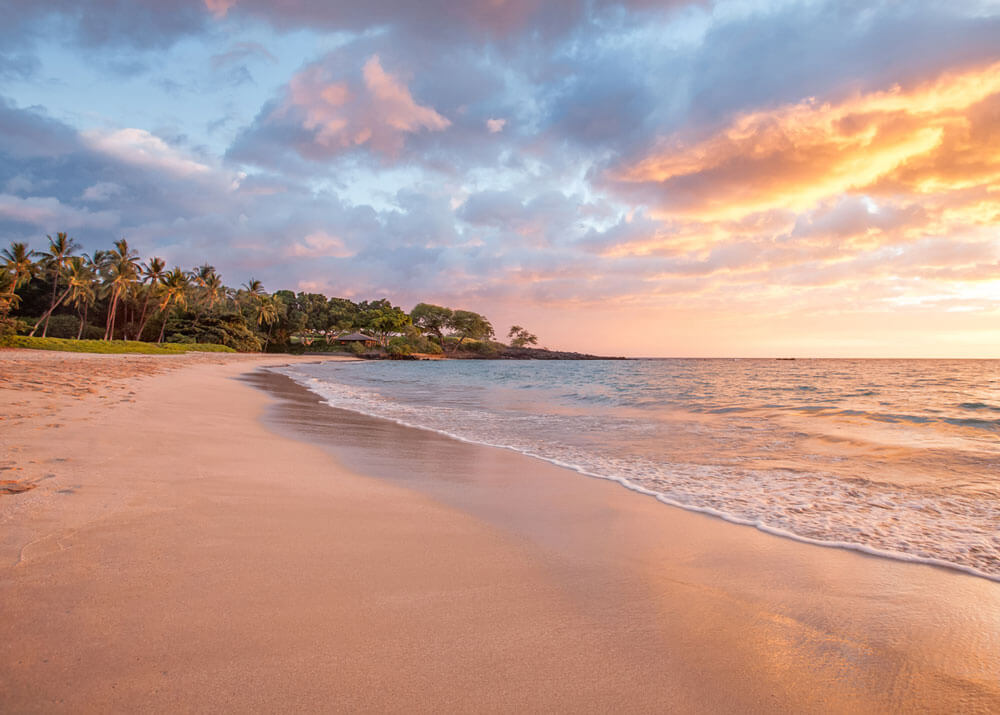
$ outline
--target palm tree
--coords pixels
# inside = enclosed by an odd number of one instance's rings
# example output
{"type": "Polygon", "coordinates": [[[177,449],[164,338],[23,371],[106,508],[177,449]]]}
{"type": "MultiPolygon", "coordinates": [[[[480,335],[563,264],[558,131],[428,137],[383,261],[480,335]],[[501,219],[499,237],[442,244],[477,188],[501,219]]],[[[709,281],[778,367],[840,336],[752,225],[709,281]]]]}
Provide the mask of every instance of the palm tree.
{"type": "Polygon", "coordinates": [[[104,254],[105,264],[105,290],[110,293],[111,299],[104,338],[106,340],[113,339],[114,335],[117,310],[120,299],[126,295],[138,277],[138,254],[128,246],[127,242],[124,238],[115,242],[115,248],[104,254]]]}
{"type": "Polygon", "coordinates": [[[257,297],[254,308],[254,313],[257,326],[261,329],[266,323],[268,330],[264,344],[265,351],[271,336],[271,331],[275,322],[277,322],[279,316],[277,303],[274,297],[265,293],[257,297]]]}
{"type": "Polygon", "coordinates": [[[64,232],[58,232],[55,239],[47,235],[50,245],[48,251],[41,253],[42,262],[46,271],[52,275],[53,285],[50,307],[45,316],[42,337],[46,337],[50,317],[56,306],[56,298],[59,284],[66,264],[71,255],[78,247],[75,241],[64,232]]]}
{"type": "MultiPolygon", "coordinates": [[[[37,329],[44,321],[46,326],[53,311],[68,297],[75,292],[79,294],[83,291],[89,290],[92,294],[94,276],[82,257],[69,257],[65,268],[60,271],[60,276],[64,271],[67,275],[67,287],[50,306],[44,315],[36,323],[28,336],[33,337],[37,329]]],[[[78,339],[83,327],[81,322],[78,339]]],[[[46,337],[43,330],[43,337],[46,337]]]]}
{"type": "Polygon", "coordinates": [[[11,307],[20,299],[14,294],[17,289],[28,283],[36,274],[37,266],[32,257],[37,255],[35,251],[28,249],[27,244],[20,242],[12,242],[10,247],[0,252],[0,257],[3,261],[3,265],[10,277],[8,288],[3,301],[3,317],[7,316],[11,307]]]}
{"type": "Polygon", "coordinates": [[[205,297],[208,302],[208,309],[211,311],[215,304],[225,297],[225,287],[222,282],[221,276],[214,272],[206,278],[204,283],[205,297]]]}
{"type": "Polygon", "coordinates": [[[140,319],[140,324],[135,336],[135,340],[141,340],[142,334],[151,315],[147,311],[150,299],[159,285],[162,278],[165,274],[165,262],[160,258],[154,256],[150,261],[142,266],[143,281],[147,286],[140,319]]]}
{"type": "MultiPolygon", "coordinates": [[[[224,288],[221,278],[214,267],[208,264],[205,264],[196,268],[190,275],[191,280],[198,286],[203,309],[207,303],[207,307],[210,311],[214,306],[224,295],[224,288]]],[[[202,310],[199,310],[198,317],[200,318],[202,310]]]]}
{"type": "Polygon", "coordinates": [[[96,290],[97,276],[93,262],[88,257],[71,257],[67,267],[67,278],[69,289],[68,303],[76,307],[80,319],[77,340],[81,338],[87,322],[87,313],[90,305],[93,305],[96,300],[96,290]]]}
{"type": "Polygon", "coordinates": [[[265,292],[261,281],[252,277],[241,287],[244,298],[245,297],[251,303],[256,301],[260,296],[265,295],[265,292]]]}
{"type": "Polygon", "coordinates": [[[4,316],[7,314],[12,307],[16,307],[20,303],[20,298],[15,294],[13,289],[14,283],[14,277],[4,266],[0,266],[0,310],[4,316]]]}
{"type": "Polygon", "coordinates": [[[158,308],[164,318],[157,343],[162,344],[167,318],[167,309],[173,306],[185,307],[187,303],[186,292],[190,286],[188,275],[178,267],[175,268],[161,277],[160,282],[162,286],[161,295],[158,308]]]}

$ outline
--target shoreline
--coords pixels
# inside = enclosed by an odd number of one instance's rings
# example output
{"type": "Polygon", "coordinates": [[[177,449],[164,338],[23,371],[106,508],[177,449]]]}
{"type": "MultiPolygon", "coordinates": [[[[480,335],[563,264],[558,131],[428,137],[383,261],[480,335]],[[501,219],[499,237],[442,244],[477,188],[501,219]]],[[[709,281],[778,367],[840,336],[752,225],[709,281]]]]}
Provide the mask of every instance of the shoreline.
{"type": "MultiPolygon", "coordinates": [[[[567,470],[588,478],[611,482],[643,496],[650,497],[667,506],[712,517],[733,524],[750,527],[773,536],[823,548],[847,550],[866,555],[900,562],[926,565],[944,569],[1000,583],[1000,573],[993,573],[967,565],[932,556],[924,556],[885,549],[850,541],[826,540],[797,533],[791,530],[734,514],[718,508],[684,503],[642,486],[623,477],[602,475],[579,466],[510,446],[469,439],[448,431],[367,412],[356,413],[377,420],[387,420],[401,426],[431,433],[461,442],[493,449],[505,450],[567,470]]],[[[325,400],[322,394],[293,378],[288,378],[321,400],[325,400]]]]}
{"type": "MultiPolygon", "coordinates": [[[[822,641],[865,645],[846,662],[823,663],[839,672],[852,672],[861,679],[855,657],[874,670],[907,653],[918,661],[924,658],[907,640],[929,627],[910,612],[933,613],[963,631],[980,617],[966,623],[952,622],[947,614],[960,601],[966,618],[981,606],[991,613],[1000,613],[1000,592],[995,582],[954,569],[837,548],[824,548],[658,501],[637,498],[611,479],[581,479],[577,472],[510,450],[461,441],[445,435],[326,405],[321,397],[284,375],[266,369],[268,377],[247,379],[285,402],[272,407],[265,418],[274,430],[312,444],[319,444],[347,467],[396,485],[401,484],[550,550],[564,551],[556,562],[594,560],[606,567],[619,563],[642,564],[643,580],[660,584],[654,598],[663,597],[663,564],[669,564],[672,571],[666,582],[681,582],[717,593],[727,603],[764,605],[764,619],[778,624],[790,619],[803,625],[822,623],[822,641]],[[880,665],[867,631],[882,631],[893,617],[893,644],[880,665]],[[392,443],[403,455],[422,450],[425,455],[416,466],[407,459],[383,454],[375,461],[365,443],[392,443]],[[842,630],[834,624],[852,617],[840,609],[849,601],[848,612],[861,608],[850,627],[842,630]],[[607,536],[624,538],[629,547],[611,549],[601,542],[607,536]],[[594,512],[615,516],[598,528],[593,522],[594,512]],[[884,610],[873,606],[872,600],[886,599],[884,610]],[[448,461],[464,466],[449,471],[448,461]],[[770,587],[783,593],[774,600],[770,587]]],[[[1000,649],[987,642],[974,659],[986,683],[1000,675],[1000,649]]],[[[929,673],[913,674],[911,708],[934,694],[918,681],[929,673]]],[[[671,630],[666,642],[689,642],[692,637],[686,628],[671,630]]],[[[935,648],[947,650],[953,633],[941,628],[935,648]]],[[[775,656],[759,651],[736,669],[742,681],[747,663],[775,656]]],[[[700,610],[686,597],[663,608],[700,610]]],[[[903,703],[872,700],[865,706],[897,709],[903,703]]],[[[757,642],[774,642],[775,634],[766,626],[764,635],[755,633],[757,642]]],[[[986,701],[1000,706],[1000,687],[991,689],[986,701]]],[[[996,632],[991,615],[979,625],[996,632]]],[[[806,683],[812,674],[801,671],[796,679],[806,683]]],[[[732,632],[737,639],[756,630],[741,634],[743,623],[732,632]]],[[[727,639],[725,649],[739,648],[727,639]]],[[[723,607],[715,615],[726,619],[723,607]]],[[[749,622],[763,618],[759,611],[749,622]]]]}
{"type": "MultiPolygon", "coordinates": [[[[475,445],[334,408],[281,374],[262,377],[261,363],[316,362],[312,356],[261,359],[193,360],[146,376],[106,376],[107,394],[46,392],[21,374],[22,390],[0,383],[22,416],[0,422],[18,466],[42,479],[33,491],[0,498],[0,707],[11,710],[178,709],[434,710],[815,711],[1000,708],[999,590],[993,582],[942,569],[810,546],[636,497],[612,482],[596,480],[512,452],[475,445]]],[[[9,376],[10,356],[0,353],[0,377],[9,376]]],[[[126,356],[105,356],[109,366],[127,365],[126,356]]]]}

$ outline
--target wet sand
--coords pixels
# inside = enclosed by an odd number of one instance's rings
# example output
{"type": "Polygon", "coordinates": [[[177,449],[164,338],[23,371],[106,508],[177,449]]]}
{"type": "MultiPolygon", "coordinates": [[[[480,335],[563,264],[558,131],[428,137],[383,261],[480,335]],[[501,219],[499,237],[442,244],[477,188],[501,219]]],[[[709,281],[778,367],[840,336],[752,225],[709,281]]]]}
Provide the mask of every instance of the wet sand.
{"type": "Polygon", "coordinates": [[[158,365],[142,376],[119,371],[121,356],[76,356],[60,367],[32,357],[54,374],[109,374],[77,397],[69,386],[48,394],[23,364],[12,378],[12,353],[0,351],[0,394],[6,419],[0,425],[6,479],[35,482],[31,491],[0,496],[0,711],[173,710],[783,712],[1000,711],[1000,585],[960,573],[801,544],[663,505],[621,488],[503,450],[486,448],[334,409],[282,376],[250,373],[263,359],[208,358],[158,365]]]}

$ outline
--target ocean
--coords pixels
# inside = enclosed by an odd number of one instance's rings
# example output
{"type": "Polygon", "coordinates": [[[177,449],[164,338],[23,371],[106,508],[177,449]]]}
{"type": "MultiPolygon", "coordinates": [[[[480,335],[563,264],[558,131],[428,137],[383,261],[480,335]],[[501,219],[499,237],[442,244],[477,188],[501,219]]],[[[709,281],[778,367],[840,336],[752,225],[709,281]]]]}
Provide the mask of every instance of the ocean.
{"type": "Polygon", "coordinates": [[[1000,361],[930,360],[651,359],[622,361],[494,361],[348,362],[294,365],[279,370],[337,407],[481,444],[514,450],[595,477],[609,479],[668,504],[807,542],[950,567],[1000,581],[1000,361]]]}

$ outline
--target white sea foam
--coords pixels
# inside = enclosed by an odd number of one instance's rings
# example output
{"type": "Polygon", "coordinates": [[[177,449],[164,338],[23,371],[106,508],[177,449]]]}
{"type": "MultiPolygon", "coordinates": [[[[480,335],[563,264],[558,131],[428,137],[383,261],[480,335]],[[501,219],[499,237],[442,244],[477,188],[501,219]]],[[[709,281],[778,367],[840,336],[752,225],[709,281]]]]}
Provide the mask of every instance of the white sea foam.
{"type": "MultiPolygon", "coordinates": [[[[849,454],[801,453],[801,434],[781,427],[778,417],[732,416],[754,411],[738,404],[729,407],[718,417],[670,421],[668,430],[656,419],[580,407],[581,398],[599,397],[606,404],[615,384],[597,389],[537,380],[516,382],[500,390],[496,376],[482,382],[459,381],[458,386],[444,373],[407,373],[396,366],[354,365],[354,373],[301,366],[280,370],[322,397],[328,404],[472,443],[508,449],[595,477],[613,481],[672,506],[703,513],[814,545],[849,549],[872,555],[941,566],[1000,582],[1000,497],[989,479],[975,488],[925,480],[910,484],[884,479],[870,463],[849,454]],[[538,409],[539,404],[520,397],[540,391],[562,390],[560,409],[538,409]],[[866,473],[845,472],[857,462],[866,473]],[[732,444],[757,456],[745,458],[732,444]],[[714,450],[710,460],[696,455],[714,450]],[[679,444],[664,446],[665,438],[679,444]]],[[[988,456],[964,456],[971,474],[991,461],[988,456]]],[[[642,393],[643,384],[628,382],[633,394],[642,393]]]]}

